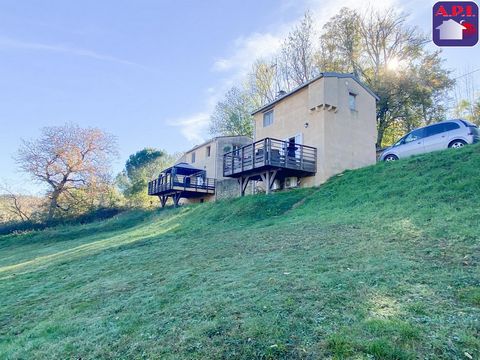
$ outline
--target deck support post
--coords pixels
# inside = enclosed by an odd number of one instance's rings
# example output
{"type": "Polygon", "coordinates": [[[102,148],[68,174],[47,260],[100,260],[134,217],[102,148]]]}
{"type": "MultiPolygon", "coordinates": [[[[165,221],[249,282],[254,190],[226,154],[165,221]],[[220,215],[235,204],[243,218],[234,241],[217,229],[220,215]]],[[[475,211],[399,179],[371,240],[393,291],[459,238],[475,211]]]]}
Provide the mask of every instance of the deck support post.
{"type": "Polygon", "coordinates": [[[178,207],[180,198],[181,198],[181,192],[178,192],[172,195],[172,196],[174,203],[174,207],[178,207]]]}
{"type": "Polygon", "coordinates": [[[159,198],[161,203],[161,207],[164,208],[166,204],[168,197],[164,195],[160,195],[158,196],[159,198]]]}
{"type": "Polygon", "coordinates": [[[271,193],[270,178],[270,171],[267,171],[265,175],[266,195],[267,193],[267,195],[271,193]]]}
{"type": "Polygon", "coordinates": [[[269,170],[264,173],[261,173],[259,174],[261,178],[263,183],[265,184],[265,188],[266,194],[270,194],[272,190],[276,175],[277,175],[278,170],[269,171],[271,170],[269,170]]]}
{"type": "Polygon", "coordinates": [[[238,179],[240,187],[240,195],[243,197],[245,194],[246,189],[250,180],[250,176],[245,176],[247,177],[241,177],[238,179]]]}
{"type": "Polygon", "coordinates": [[[269,185],[270,189],[272,189],[275,179],[277,172],[277,170],[272,170],[270,176],[270,180],[269,185]]]}

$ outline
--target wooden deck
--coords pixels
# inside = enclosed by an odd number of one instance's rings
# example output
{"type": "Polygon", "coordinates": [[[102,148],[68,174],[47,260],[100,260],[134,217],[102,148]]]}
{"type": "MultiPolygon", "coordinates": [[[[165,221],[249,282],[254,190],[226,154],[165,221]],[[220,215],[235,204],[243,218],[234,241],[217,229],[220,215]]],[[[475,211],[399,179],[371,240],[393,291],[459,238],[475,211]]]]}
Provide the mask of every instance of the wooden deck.
{"type": "Polygon", "coordinates": [[[316,173],[317,148],[309,146],[289,143],[289,142],[271,138],[266,138],[230,152],[224,154],[223,171],[224,177],[240,177],[250,175],[252,180],[255,173],[265,170],[277,170],[282,172],[284,176],[308,176],[316,173]]]}
{"type": "Polygon", "coordinates": [[[173,176],[168,174],[167,176],[159,178],[149,182],[148,187],[148,194],[151,195],[162,196],[175,194],[181,192],[183,197],[188,198],[203,196],[207,194],[215,194],[215,179],[209,178],[205,178],[201,176],[191,175],[192,176],[178,175],[173,176]]]}

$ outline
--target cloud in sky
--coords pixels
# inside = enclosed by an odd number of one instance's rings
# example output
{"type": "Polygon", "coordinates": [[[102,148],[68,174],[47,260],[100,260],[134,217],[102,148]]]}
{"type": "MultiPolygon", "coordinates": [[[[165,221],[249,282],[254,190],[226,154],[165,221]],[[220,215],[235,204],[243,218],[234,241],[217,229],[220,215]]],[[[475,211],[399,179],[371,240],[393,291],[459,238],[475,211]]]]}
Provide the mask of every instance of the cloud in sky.
{"type": "Polygon", "coordinates": [[[79,48],[61,44],[48,44],[33,42],[28,42],[2,36],[0,36],[0,49],[5,49],[12,48],[39,51],[45,51],[49,52],[60,53],[89,58],[101,61],[111,62],[124,65],[146,68],[145,66],[127,60],[104,54],[92,50],[81,48],[79,48]]]}
{"type": "MultiPolygon", "coordinates": [[[[181,127],[182,134],[190,141],[201,142],[205,140],[205,133],[208,126],[208,118],[214,108],[214,104],[218,101],[229,88],[235,84],[239,84],[243,77],[247,75],[254,61],[259,58],[268,58],[274,55],[280,48],[283,40],[294,26],[298,24],[303,16],[303,13],[300,17],[287,22],[271,24],[265,32],[255,32],[241,36],[233,41],[228,55],[216,58],[212,65],[212,71],[224,76],[214,88],[210,88],[210,95],[206,97],[206,101],[203,111],[172,121],[172,125],[181,127]]],[[[343,7],[362,10],[387,8],[391,6],[400,4],[399,0],[385,0],[369,4],[355,0],[345,0],[341,2],[337,0],[284,0],[279,6],[279,10],[286,13],[299,8],[310,11],[317,27],[315,31],[319,33],[324,24],[343,7]]]]}
{"type": "MultiPolygon", "coordinates": [[[[304,14],[290,22],[272,24],[269,31],[264,33],[257,32],[244,36],[238,38],[234,40],[230,55],[216,59],[213,65],[213,70],[221,72],[229,72],[231,77],[237,77],[244,76],[249,70],[254,60],[260,58],[267,58],[273,55],[280,49],[282,41],[287,35],[300,21],[304,14]]],[[[339,12],[342,8],[346,7],[359,10],[388,8],[398,2],[398,0],[385,0],[378,2],[366,4],[357,0],[345,0],[341,2],[334,0],[308,0],[292,2],[288,0],[283,3],[282,8],[284,12],[289,12],[294,7],[310,11],[316,26],[315,32],[320,33],[322,27],[331,17],[339,12]]]]}
{"type": "Polygon", "coordinates": [[[204,139],[203,135],[208,126],[210,116],[210,112],[199,112],[188,116],[174,119],[170,120],[168,123],[172,126],[180,127],[180,130],[183,136],[192,144],[198,144],[203,143],[204,139]]]}
{"type": "Polygon", "coordinates": [[[234,49],[233,53],[230,57],[217,59],[213,65],[213,70],[221,72],[241,69],[246,72],[252,63],[252,59],[259,58],[269,57],[279,50],[281,43],[281,37],[279,34],[265,33],[254,33],[246,37],[240,37],[234,41],[233,49],[234,49]]]}

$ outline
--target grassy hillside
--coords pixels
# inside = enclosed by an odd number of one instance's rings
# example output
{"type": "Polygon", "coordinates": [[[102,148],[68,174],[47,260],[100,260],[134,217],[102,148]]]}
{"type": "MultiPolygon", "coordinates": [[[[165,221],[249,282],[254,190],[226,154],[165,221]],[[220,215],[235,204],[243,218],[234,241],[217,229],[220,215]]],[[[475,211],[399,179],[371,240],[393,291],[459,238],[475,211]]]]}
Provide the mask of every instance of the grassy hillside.
{"type": "Polygon", "coordinates": [[[460,150],[425,155],[396,163],[382,164],[337,176],[322,187],[154,212],[132,212],[104,222],[0,237],[0,358],[14,359],[183,358],[255,358],[456,359],[480,359],[480,146],[471,146],[460,150]]]}

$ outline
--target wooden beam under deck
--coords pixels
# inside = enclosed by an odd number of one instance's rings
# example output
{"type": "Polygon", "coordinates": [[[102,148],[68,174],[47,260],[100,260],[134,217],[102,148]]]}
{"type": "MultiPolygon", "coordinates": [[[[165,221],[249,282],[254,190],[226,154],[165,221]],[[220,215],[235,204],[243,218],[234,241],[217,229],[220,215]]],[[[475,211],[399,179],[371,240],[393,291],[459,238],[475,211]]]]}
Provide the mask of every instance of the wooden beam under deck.
{"type": "Polygon", "coordinates": [[[246,188],[250,180],[253,180],[259,177],[265,185],[266,194],[270,194],[277,174],[279,170],[269,170],[263,171],[249,175],[240,177],[238,179],[240,186],[240,192],[241,196],[245,195],[246,188]]]}

